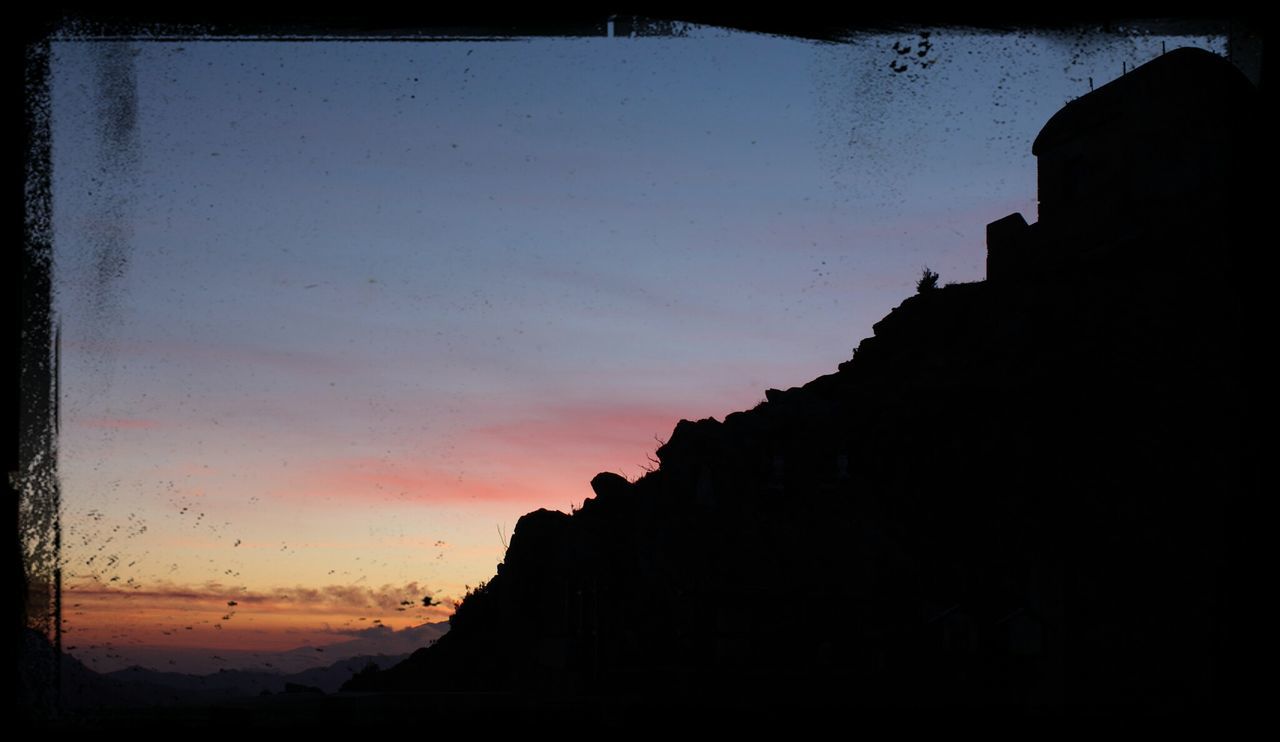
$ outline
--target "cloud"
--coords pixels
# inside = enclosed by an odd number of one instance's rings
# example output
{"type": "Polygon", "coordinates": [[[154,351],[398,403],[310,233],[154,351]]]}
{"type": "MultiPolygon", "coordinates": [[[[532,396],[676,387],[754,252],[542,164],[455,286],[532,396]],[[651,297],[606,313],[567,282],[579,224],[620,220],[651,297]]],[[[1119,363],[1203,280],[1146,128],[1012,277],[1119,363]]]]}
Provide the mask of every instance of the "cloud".
{"type": "Polygon", "coordinates": [[[449,459],[427,462],[407,454],[376,457],[347,457],[320,462],[272,493],[273,497],[306,500],[310,506],[325,500],[337,505],[370,501],[428,505],[445,505],[489,503],[513,504],[532,509],[592,496],[588,483],[595,474],[606,469],[638,475],[648,462],[646,458],[659,444],[655,437],[666,439],[682,417],[697,419],[713,412],[678,404],[606,403],[547,404],[510,409],[510,420],[477,424],[456,433],[449,459]]]}
{"type": "Polygon", "coordinates": [[[237,652],[242,660],[252,655],[283,652],[304,655],[307,666],[361,654],[406,654],[431,643],[447,630],[453,602],[448,595],[437,595],[443,605],[427,608],[420,602],[429,589],[419,582],[375,587],[332,585],[317,587],[274,587],[251,590],[212,582],[199,585],[156,584],[135,590],[111,588],[91,583],[71,583],[63,591],[66,618],[63,629],[69,646],[77,646],[77,657],[107,648],[96,669],[129,665],[154,649],[175,658],[217,655],[228,657],[237,652]]]}
{"type": "Polygon", "coordinates": [[[138,418],[88,418],[75,421],[79,425],[90,428],[114,430],[143,430],[161,427],[161,423],[155,420],[138,418]]]}
{"type": "Polygon", "coordinates": [[[353,628],[351,629],[344,628],[330,629],[331,633],[366,639],[381,639],[389,636],[395,632],[392,628],[380,624],[374,626],[358,629],[353,628]]]}
{"type": "Polygon", "coordinates": [[[654,446],[653,435],[667,436],[681,418],[689,415],[686,405],[630,404],[606,403],[597,405],[585,404],[550,407],[535,411],[521,419],[472,429],[468,434],[481,447],[514,447],[537,452],[564,451],[566,446],[578,451],[613,450],[620,446],[637,453],[654,446]]]}
{"type": "Polygon", "coordinates": [[[355,372],[360,370],[356,364],[333,353],[296,348],[284,348],[244,343],[207,341],[197,342],[169,339],[125,340],[64,339],[63,346],[64,353],[77,352],[163,359],[167,361],[182,361],[203,366],[237,367],[241,366],[266,367],[278,369],[297,374],[328,376],[339,373],[355,372]]]}
{"type": "Polygon", "coordinates": [[[318,588],[296,587],[292,589],[278,588],[263,597],[267,600],[290,601],[307,605],[336,605],[351,608],[365,608],[389,612],[395,611],[406,601],[419,601],[428,592],[426,586],[421,586],[415,581],[402,586],[384,585],[377,588],[369,588],[352,585],[331,585],[318,588]]]}
{"type": "Polygon", "coordinates": [[[423,596],[433,593],[429,587],[415,581],[400,585],[385,584],[379,587],[367,587],[355,585],[330,585],[318,587],[276,587],[263,590],[253,590],[212,582],[197,586],[189,586],[161,583],[154,587],[129,590],[113,589],[94,584],[71,586],[67,591],[67,599],[75,601],[126,599],[134,605],[153,603],[188,604],[194,607],[212,603],[225,610],[227,600],[234,600],[238,611],[247,611],[255,608],[304,613],[347,613],[363,611],[378,613],[393,614],[408,601],[420,606],[423,596]]]}
{"type": "Polygon", "coordinates": [[[331,498],[344,502],[371,500],[441,504],[464,502],[524,502],[543,494],[542,489],[535,484],[517,477],[496,477],[489,473],[470,471],[466,469],[450,470],[428,466],[416,461],[402,461],[389,458],[349,458],[324,464],[295,486],[273,494],[283,497],[304,497],[313,504],[317,498],[331,498]]]}

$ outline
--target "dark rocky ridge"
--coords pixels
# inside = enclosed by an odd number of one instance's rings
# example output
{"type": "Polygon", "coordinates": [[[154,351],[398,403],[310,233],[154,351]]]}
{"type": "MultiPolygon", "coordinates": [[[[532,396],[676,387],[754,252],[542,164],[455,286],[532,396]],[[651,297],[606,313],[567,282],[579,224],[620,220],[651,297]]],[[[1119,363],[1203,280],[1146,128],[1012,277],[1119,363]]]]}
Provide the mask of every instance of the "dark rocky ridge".
{"type": "MultiPolygon", "coordinates": [[[[1242,566],[1233,539],[1251,491],[1257,446],[1246,434],[1257,298],[1248,264],[1262,197],[1253,187],[1261,123],[1256,91],[1210,54],[1178,50],[1099,90],[1103,102],[1144,95],[1177,96],[1179,105],[1126,105],[1127,116],[1073,133],[1059,120],[1053,139],[1091,153],[1091,143],[1162,126],[1162,142],[1188,142],[1187,148],[1149,151],[1150,161],[1124,163],[1169,196],[1136,204],[1099,194],[1108,209],[1098,218],[992,227],[990,280],[923,291],[894,309],[837,372],[785,391],[768,390],[766,403],[723,420],[681,421],[657,454],[662,466],[633,483],[605,473],[591,481],[597,496],[572,515],[542,510],[521,517],[499,573],[460,604],[449,634],[396,667],[352,681],[346,690],[503,690],[560,696],[613,695],[655,702],[741,707],[761,701],[821,706],[1176,711],[1217,708],[1238,691],[1236,617],[1242,566]],[[1177,117],[1207,95],[1219,114],[1177,117]],[[1208,162],[1215,179],[1200,179],[1189,162],[1208,162]],[[1164,118],[1134,121],[1146,109],[1164,118]]],[[[1049,193],[1081,194],[1080,188],[1047,188],[1042,170],[1042,212],[1049,193]]],[[[1087,95],[1068,118],[1089,120],[1087,95]]],[[[1093,213],[1075,201],[1053,213],[1093,213]]]]}

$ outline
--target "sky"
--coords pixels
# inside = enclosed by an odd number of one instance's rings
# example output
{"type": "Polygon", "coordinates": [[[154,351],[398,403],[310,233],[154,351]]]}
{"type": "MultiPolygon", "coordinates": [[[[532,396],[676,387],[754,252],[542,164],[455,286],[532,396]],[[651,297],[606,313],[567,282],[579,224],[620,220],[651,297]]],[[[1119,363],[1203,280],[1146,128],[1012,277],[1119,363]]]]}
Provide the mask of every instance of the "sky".
{"type": "Polygon", "coordinates": [[[768,389],[795,386],[834,371],[877,321],[910,294],[925,265],[948,283],[983,279],[985,225],[1016,210],[1035,220],[1035,164],[1029,148],[1041,125],[1066,102],[1177,45],[1223,50],[1223,39],[1144,36],[1127,32],[991,33],[948,28],[853,36],[844,43],[821,43],[691,26],[684,37],[473,39],[414,43],[315,41],[60,38],[51,45],[54,310],[61,336],[59,472],[63,502],[64,645],[99,671],[170,657],[170,669],[207,670],[214,656],[338,645],[355,637],[410,636],[424,623],[444,620],[467,590],[493,575],[520,515],[533,510],[580,508],[600,470],[637,478],[677,422],[752,408],[768,389]]]}

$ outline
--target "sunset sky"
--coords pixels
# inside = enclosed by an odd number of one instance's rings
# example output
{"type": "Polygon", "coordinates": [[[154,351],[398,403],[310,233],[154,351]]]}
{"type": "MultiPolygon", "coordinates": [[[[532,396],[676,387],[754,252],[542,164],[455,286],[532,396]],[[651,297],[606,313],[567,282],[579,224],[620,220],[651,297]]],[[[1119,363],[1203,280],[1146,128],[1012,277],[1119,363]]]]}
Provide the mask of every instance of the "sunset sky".
{"type": "Polygon", "coordinates": [[[427,43],[65,39],[52,45],[55,305],[61,336],[59,465],[63,502],[66,645],[104,671],[172,653],[177,669],[204,669],[218,652],[274,651],[375,637],[447,617],[453,601],[493,573],[519,516],[533,509],[579,507],[600,470],[635,478],[678,421],[754,407],[769,387],[788,388],[834,370],[879,319],[909,294],[926,264],[949,282],[984,278],[984,225],[1015,210],[1035,220],[1034,135],[1063,103],[1174,46],[1223,49],[1222,39],[1141,37],[1124,33],[994,34],[935,29],[826,44],[693,27],[686,38],[457,40],[427,43]]]}

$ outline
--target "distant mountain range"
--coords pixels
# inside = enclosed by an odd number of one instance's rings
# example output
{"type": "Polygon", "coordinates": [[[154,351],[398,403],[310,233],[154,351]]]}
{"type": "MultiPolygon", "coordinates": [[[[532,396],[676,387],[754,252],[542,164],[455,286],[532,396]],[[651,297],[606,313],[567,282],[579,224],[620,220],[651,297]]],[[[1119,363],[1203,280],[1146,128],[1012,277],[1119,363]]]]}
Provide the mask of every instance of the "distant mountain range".
{"type": "MultiPolygon", "coordinates": [[[[305,647],[274,654],[256,654],[255,665],[270,662],[274,669],[225,669],[205,674],[168,672],[140,666],[103,673],[96,672],[72,655],[64,654],[61,659],[61,705],[67,709],[117,708],[163,706],[195,706],[267,694],[312,692],[333,693],[360,671],[393,666],[407,657],[408,651],[391,654],[357,654],[362,647],[402,643],[408,650],[428,645],[448,631],[448,623],[441,622],[413,627],[397,632],[387,629],[323,648],[305,647]],[[326,656],[340,658],[327,664],[321,664],[326,656]],[[306,669],[290,671],[286,668],[304,665],[306,669]]],[[[48,641],[35,632],[27,632],[27,657],[53,657],[54,651],[48,641]]],[[[248,659],[248,653],[241,653],[240,659],[248,659]]]]}
{"type": "Polygon", "coordinates": [[[250,670],[227,670],[205,675],[194,675],[159,671],[138,667],[102,674],[102,678],[116,684],[126,692],[136,692],[140,699],[146,699],[160,688],[172,699],[186,702],[228,697],[286,692],[290,686],[296,686],[299,692],[307,688],[327,693],[335,692],[354,675],[372,665],[383,668],[390,667],[408,656],[402,655],[365,655],[347,658],[329,665],[287,674],[250,670]]]}
{"type": "Polygon", "coordinates": [[[122,648],[111,645],[82,646],[71,649],[70,653],[95,672],[108,673],[134,666],[141,666],[163,671],[194,675],[205,675],[223,670],[246,669],[282,674],[293,673],[354,656],[407,654],[432,643],[449,629],[447,620],[394,630],[382,625],[344,633],[345,639],[331,644],[303,646],[284,651],[213,649],[194,647],[148,646],[130,645],[122,648]]]}

